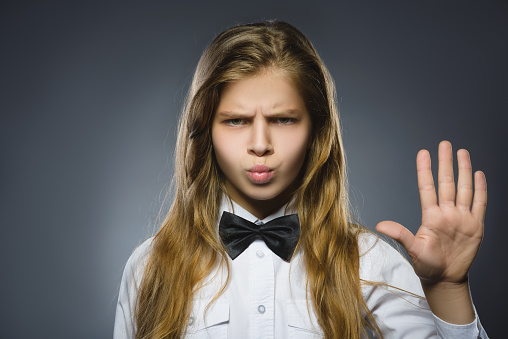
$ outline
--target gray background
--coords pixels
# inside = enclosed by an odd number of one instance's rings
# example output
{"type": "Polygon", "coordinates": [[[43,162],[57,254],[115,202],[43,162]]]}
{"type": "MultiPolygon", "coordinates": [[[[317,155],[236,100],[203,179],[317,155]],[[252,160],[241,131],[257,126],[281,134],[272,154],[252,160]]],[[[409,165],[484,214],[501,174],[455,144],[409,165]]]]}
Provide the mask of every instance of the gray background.
{"type": "Polygon", "coordinates": [[[352,197],[365,225],[372,227],[381,220],[395,220],[415,231],[421,219],[414,158],[419,149],[428,148],[435,160],[439,140],[450,139],[455,149],[466,148],[471,152],[474,169],[482,169],[488,178],[489,192],[485,238],[470,275],[475,304],[491,337],[503,337],[507,297],[507,206],[504,194],[507,190],[507,112],[508,8],[506,1],[344,2],[318,1],[251,1],[247,3],[232,1],[180,3],[162,2],[18,2],[2,5],[0,12],[0,228],[0,338],[111,338],[118,289],[123,267],[130,253],[153,229],[161,198],[170,177],[177,116],[197,60],[208,42],[218,33],[232,24],[274,18],[289,21],[306,33],[313,42],[336,80],[350,171],[352,197]]]}

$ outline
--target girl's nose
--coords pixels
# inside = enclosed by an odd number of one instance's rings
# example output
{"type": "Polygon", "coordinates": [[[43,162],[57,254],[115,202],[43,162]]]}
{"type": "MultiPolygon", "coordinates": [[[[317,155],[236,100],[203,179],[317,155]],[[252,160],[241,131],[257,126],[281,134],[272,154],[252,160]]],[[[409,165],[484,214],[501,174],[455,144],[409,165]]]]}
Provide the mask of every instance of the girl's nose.
{"type": "Polygon", "coordinates": [[[251,140],[250,144],[248,148],[248,152],[252,154],[257,156],[261,156],[268,155],[273,153],[273,147],[271,141],[270,133],[268,123],[261,119],[255,119],[252,126],[251,131],[251,140]]]}

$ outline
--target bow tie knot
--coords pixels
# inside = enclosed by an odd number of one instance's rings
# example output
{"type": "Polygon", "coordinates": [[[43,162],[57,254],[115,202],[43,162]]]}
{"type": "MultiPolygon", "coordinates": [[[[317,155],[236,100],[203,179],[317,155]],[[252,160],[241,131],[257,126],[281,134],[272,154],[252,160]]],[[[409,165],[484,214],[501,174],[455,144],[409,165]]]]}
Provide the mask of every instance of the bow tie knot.
{"type": "Polygon", "coordinates": [[[293,254],[299,239],[300,228],[297,214],[285,216],[274,219],[267,223],[258,225],[236,215],[224,211],[219,224],[219,233],[228,253],[233,260],[239,255],[255,240],[262,239],[271,250],[285,261],[289,262],[293,254]]]}

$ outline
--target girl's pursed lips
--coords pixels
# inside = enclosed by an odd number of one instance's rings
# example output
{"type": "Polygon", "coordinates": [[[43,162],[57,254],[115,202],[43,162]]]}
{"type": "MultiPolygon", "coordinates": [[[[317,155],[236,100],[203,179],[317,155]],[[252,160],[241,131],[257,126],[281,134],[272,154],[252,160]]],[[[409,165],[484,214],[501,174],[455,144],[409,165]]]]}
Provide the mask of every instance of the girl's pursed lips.
{"type": "Polygon", "coordinates": [[[247,171],[247,175],[251,182],[255,184],[266,184],[270,182],[273,178],[275,173],[272,169],[268,171],[247,171]]]}
{"type": "Polygon", "coordinates": [[[268,172],[272,171],[272,169],[265,165],[259,164],[251,167],[248,171],[249,172],[256,172],[260,173],[264,172],[268,172]]]}

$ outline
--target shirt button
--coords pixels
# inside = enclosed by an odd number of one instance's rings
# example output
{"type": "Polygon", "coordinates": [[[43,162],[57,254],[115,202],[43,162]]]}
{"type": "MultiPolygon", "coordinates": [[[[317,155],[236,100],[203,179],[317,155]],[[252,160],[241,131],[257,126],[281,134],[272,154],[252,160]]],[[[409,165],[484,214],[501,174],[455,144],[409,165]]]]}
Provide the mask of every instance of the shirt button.
{"type": "Polygon", "coordinates": [[[264,305],[259,305],[258,308],[258,312],[262,314],[264,314],[266,310],[264,305]]]}
{"type": "Polygon", "coordinates": [[[189,325],[193,325],[194,321],[194,317],[192,315],[189,319],[189,325]]]}
{"type": "Polygon", "coordinates": [[[256,254],[259,258],[263,258],[264,256],[264,252],[260,250],[259,249],[256,253],[256,254]]]}

